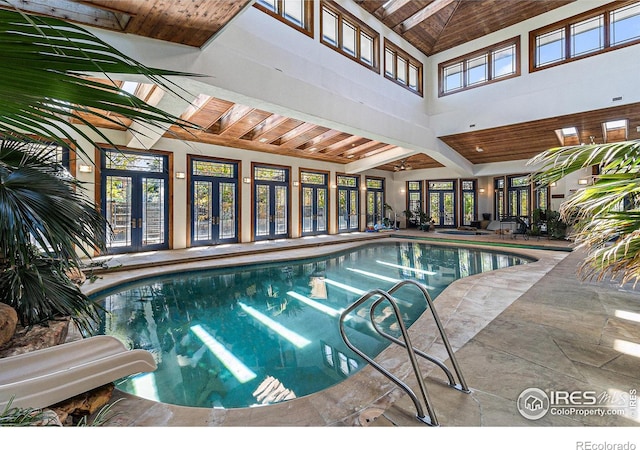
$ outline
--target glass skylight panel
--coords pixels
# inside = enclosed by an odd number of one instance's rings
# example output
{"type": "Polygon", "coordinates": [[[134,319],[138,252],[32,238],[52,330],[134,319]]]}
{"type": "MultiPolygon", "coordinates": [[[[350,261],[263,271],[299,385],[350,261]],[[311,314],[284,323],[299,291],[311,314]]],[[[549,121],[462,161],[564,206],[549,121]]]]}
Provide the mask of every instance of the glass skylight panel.
{"type": "Polygon", "coordinates": [[[567,127],[561,129],[562,135],[565,137],[570,137],[577,136],[577,128],[575,127],[567,127]]]}
{"type": "Polygon", "coordinates": [[[396,75],[397,80],[401,82],[406,83],[407,79],[407,61],[403,58],[399,56],[398,55],[397,62],[397,77],[396,75]]]}
{"type": "Polygon", "coordinates": [[[565,59],[565,30],[564,29],[555,30],[545,34],[536,37],[536,55],[537,67],[546,65],[561,61],[565,59]]]}
{"type": "Polygon", "coordinates": [[[284,0],[284,18],[302,27],[304,24],[304,5],[302,0],[284,0]]]}
{"type": "Polygon", "coordinates": [[[515,44],[508,47],[492,52],[492,78],[498,78],[515,74],[516,72],[516,56],[515,54],[516,48],[515,44]]]}
{"type": "Polygon", "coordinates": [[[620,129],[625,129],[627,126],[627,119],[622,119],[620,120],[610,121],[604,123],[605,129],[608,131],[620,129]]]}
{"type": "Polygon", "coordinates": [[[467,85],[470,86],[478,83],[482,83],[488,80],[488,61],[487,55],[482,55],[482,56],[467,60],[467,85]]]}
{"type": "Polygon", "coordinates": [[[391,50],[387,48],[385,50],[385,73],[386,75],[395,79],[395,53],[391,50]]]}
{"type": "Polygon", "coordinates": [[[374,39],[370,36],[363,32],[360,32],[360,59],[364,62],[369,65],[373,65],[374,61],[374,39]]]}
{"type": "Polygon", "coordinates": [[[342,50],[351,55],[356,57],[356,37],[357,31],[355,26],[348,22],[344,20],[342,22],[342,50]]]}
{"type": "Polygon", "coordinates": [[[459,89],[463,87],[463,64],[464,63],[460,62],[453,65],[444,68],[444,92],[448,92],[459,89]]]}
{"type": "Polygon", "coordinates": [[[640,38],[640,4],[636,4],[615,10],[610,13],[610,21],[611,25],[610,38],[611,45],[617,45],[640,38]]]}
{"type": "Polygon", "coordinates": [[[124,91],[132,95],[135,95],[135,93],[139,85],[139,82],[126,81],[122,83],[121,89],[124,91]]]}
{"type": "Polygon", "coordinates": [[[338,37],[338,18],[336,14],[326,9],[323,9],[322,14],[322,37],[323,41],[331,44],[337,47],[338,37]]]}
{"type": "Polygon", "coordinates": [[[571,25],[571,56],[574,57],[604,49],[604,15],[599,16],[571,25]]]}

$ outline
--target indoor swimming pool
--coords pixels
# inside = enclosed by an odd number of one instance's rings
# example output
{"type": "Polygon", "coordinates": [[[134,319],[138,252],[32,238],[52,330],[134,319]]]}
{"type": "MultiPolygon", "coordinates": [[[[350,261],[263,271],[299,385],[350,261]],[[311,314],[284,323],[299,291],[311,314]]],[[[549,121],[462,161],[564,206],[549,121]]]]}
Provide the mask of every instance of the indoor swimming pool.
{"type": "MultiPolygon", "coordinates": [[[[347,347],[340,336],[338,318],[343,310],[371,288],[388,289],[401,280],[410,279],[423,284],[434,298],[456,279],[483,272],[528,263],[530,259],[506,252],[426,244],[417,242],[371,243],[351,250],[311,259],[198,271],[154,277],[113,288],[93,296],[107,310],[100,333],[116,336],[132,348],[146,349],[153,354],[158,364],[157,371],[117,381],[118,389],[148,399],[182,406],[234,408],[272,404],[315,393],[342,381],[362,368],[365,363],[347,347]]],[[[350,341],[373,357],[389,344],[373,331],[366,304],[347,317],[345,327],[350,341]]],[[[396,296],[405,324],[409,327],[425,310],[425,301],[418,289],[407,285],[397,292],[396,296]]],[[[398,325],[389,305],[383,302],[375,311],[374,321],[389,334],[398,334],[398,325]]]]}

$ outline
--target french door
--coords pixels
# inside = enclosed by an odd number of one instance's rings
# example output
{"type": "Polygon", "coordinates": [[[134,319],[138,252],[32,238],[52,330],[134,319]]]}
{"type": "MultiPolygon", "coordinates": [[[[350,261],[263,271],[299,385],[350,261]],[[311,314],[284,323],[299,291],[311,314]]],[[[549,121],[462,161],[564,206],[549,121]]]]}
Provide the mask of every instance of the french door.
{"type": "Polygon", "coordinates": [[[435,227],[451,227],[455,226],[457,221],[456,214],[456,202],[455,181],[430,181],[428,184],[428,200],[429,214],[435,227]]]}
{"type": "Polygon", "coordinates": [[[384,214],[384,180],[375,178],[366,178],[366,218],[368,227],[373,227],[376,225],[382,225],[384,214]]]}
{"type": "Polygon", "coordinates": [[[302,236],[316,235],[327,232],[327,221],[328,177],[327,173],[303,172],[300,173],[301,188],[302,230],[302,236]]]}
{"type": "Polygon", "coordinates": [[[359,177],[343,175],[337,175],[338,199],[338,228],[339,232],[350,232],[359,230],[359,177]]]}
{"type": "Polygon", "coordinates": [[[265,166],[254,166],[254,240],[260,240],[282,238],[289,237],[289,169],[285,168],[265,166]]]}
{"type": "Polygon", "coordinates": [[[108,253],[121,253],[164,249],[168,248],[168,190],[168,155],[130,153],[114,150],[104,150],[102,154],[101,188],[102,202],[102,212],[111,227],[111,231],[107,240],[108,253]]]}
{"type": "Polygon", "coordinates": [[[238,182],[237,178],[238,166],[237,162],[218,161],[192,158],[190,162],[191,170],[191,244],[195,246],[200,245],[212,245],[233,242],[238,242],[237,200],[238,190],[238,182]]]}

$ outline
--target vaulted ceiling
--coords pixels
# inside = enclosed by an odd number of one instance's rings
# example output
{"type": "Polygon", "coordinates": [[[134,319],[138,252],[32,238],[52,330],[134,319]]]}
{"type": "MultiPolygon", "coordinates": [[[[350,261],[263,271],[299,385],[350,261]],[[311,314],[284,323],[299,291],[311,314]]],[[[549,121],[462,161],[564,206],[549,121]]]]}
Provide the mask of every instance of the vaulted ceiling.
{"type": "MultiPolygon", "coordinates": [[[[202,132],[186,133],[175,126],[165,131],[166,136],[232,147],[345,164],[396,148],[392,145],[291,118],[217,98],[201,97],[198,106],[182,116],[204,127],[202,132]]],[[[254,2],[250,0],[30,0],[19,2],[20,7],[29,12],[57,17],[70,21],[200,48],[212,39],[254,2]]],[[[353,0],[428,56],[432,55],[562,6],[576,0],[353,0]]],[[[559,145],[555,129],[571,126],[579,127],[579,142],[587,142],[591,135],[598,142],[602,142],[602,121],[628,117],[633,124],[640,122],[639,104],[620,107],[440,137],[439,138],[473,164],[512,160],[527,159],[548,148],[559,145]]],[[[440,163],[424,154],[418,154],[377,167],[383,170],[398,170],[402,165],[416,169],[441,167],[440,163]]],[[[152,86],[140,85],[136,94],[151,101],[158,101],[152,86]]],[[[628,138],[640,138],[635,125],[629,128],[628,138]]],[[[97,125],[114,128],[115,124],[105,122],[97,125]]]]}
{"type": "Polygon", "coordinates": [[[363,8],[372,14],[426,55],[430,56],[507,27],[570,3],[576,0],[554,0],[548,1],[512,0],[354,0],[363,8]]]}

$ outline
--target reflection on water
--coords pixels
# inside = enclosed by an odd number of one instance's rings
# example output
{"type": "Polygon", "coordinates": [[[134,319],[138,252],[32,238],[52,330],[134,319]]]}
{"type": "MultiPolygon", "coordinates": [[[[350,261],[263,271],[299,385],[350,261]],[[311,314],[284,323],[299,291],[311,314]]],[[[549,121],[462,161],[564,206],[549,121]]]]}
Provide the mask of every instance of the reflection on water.
{"type": "MultiPolygon", "coordinates": [[[[486,271],[526,263],[525,259],[513,255],[473,249],[449,248],[418,243],[395,243],[365,247],[319,259],[255,266],[232,270],[222,269],[154,278],[121,287],[120,291],[99,297],[108,312],[101,333],[116,336],[132,348],[146,349],[154,354],[159,367],[155,372],[122,380],[118,385],[119,389],[148,398],[177,405],[208,407],[242,407],[274,403],[314,393],[339,382],[363,366],[363,361],[349,350],[341,339],[337,320],[341,312],[368,290],[376,288],[388,289],[400,280],[411,279],[424,284],[434,298],[455,279],[486,271]]],[[[374,357],[389,344],[372,331],[367,310],[372,300],[347,318],[345,328],[352,343],[374,357]]],[[[395,293],[405,323],[408,327],[424,312],[426,304],[417,289],[406,286],[395,293]]],[[[399,327],[388,303],[383,302],[377,309],[374,320],[386,332],[397,335],[399,327]]]]}

